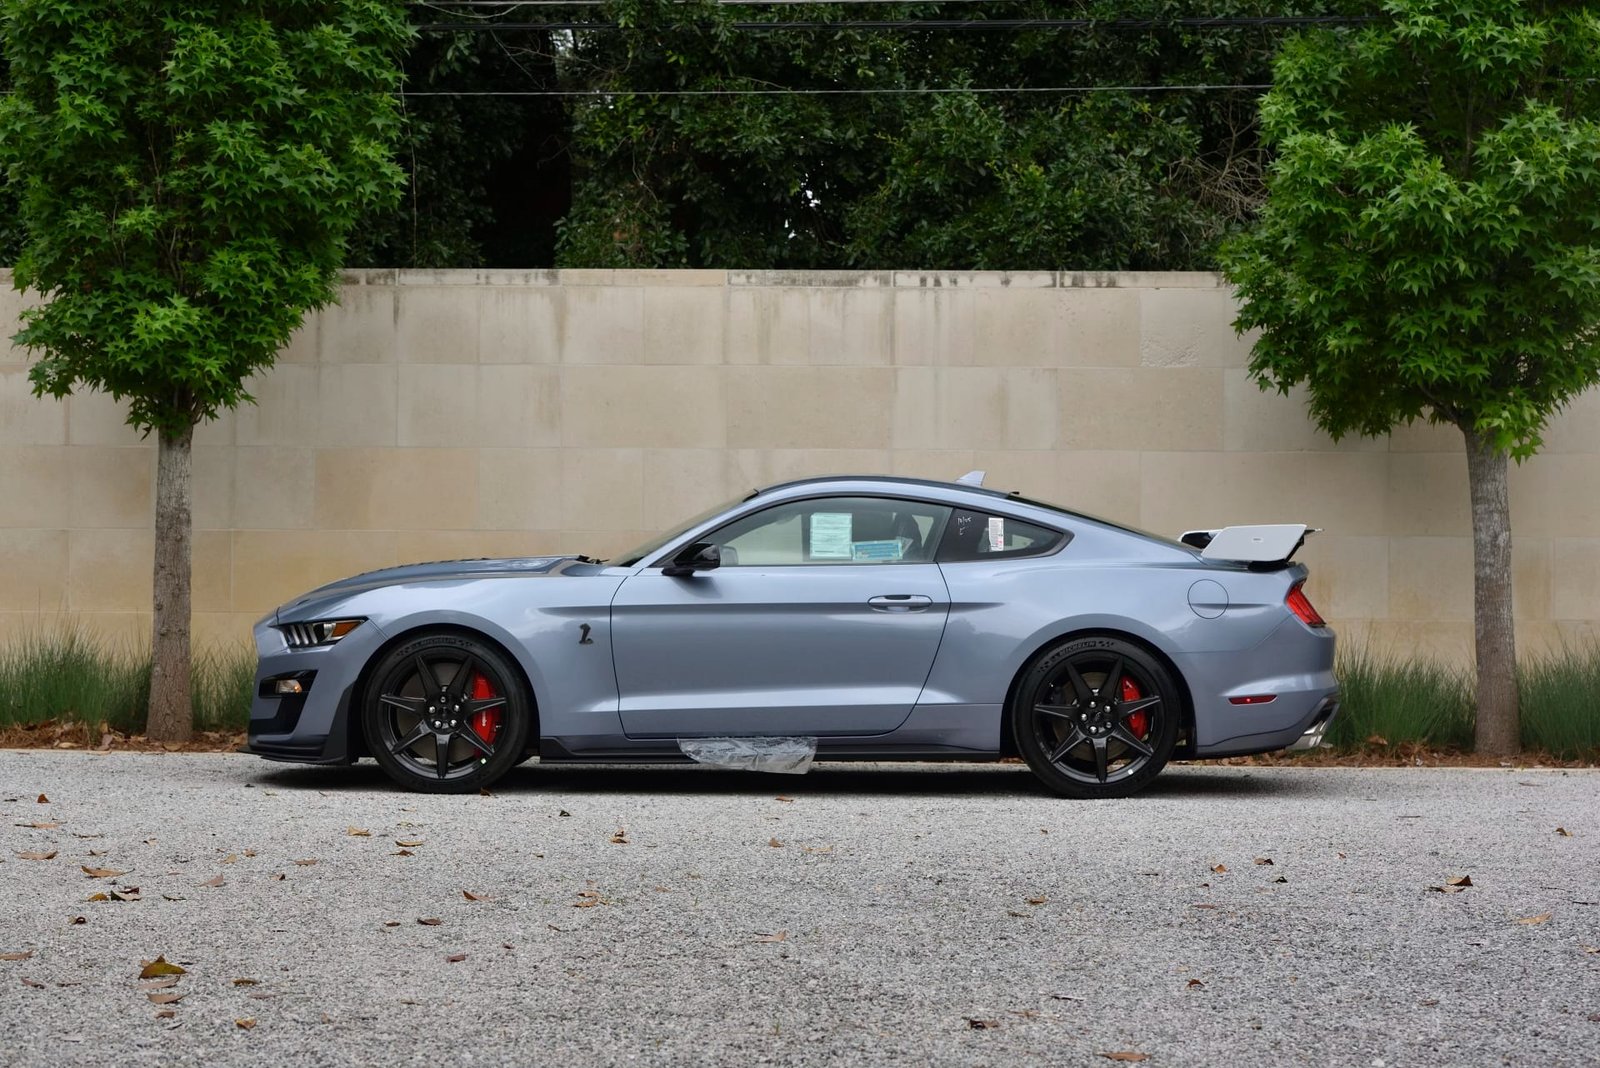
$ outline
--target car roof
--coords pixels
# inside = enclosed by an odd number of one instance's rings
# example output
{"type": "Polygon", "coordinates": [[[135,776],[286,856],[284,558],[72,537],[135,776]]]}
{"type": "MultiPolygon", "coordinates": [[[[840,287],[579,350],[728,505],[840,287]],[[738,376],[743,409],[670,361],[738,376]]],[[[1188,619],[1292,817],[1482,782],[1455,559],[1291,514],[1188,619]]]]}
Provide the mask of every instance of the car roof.
{"type": "Polygon", "coordinates": [[[828,475],[797,479],[758,488],[741,500],[747,502],[784,491],[801,491],[808,488],[842,487],[865,484],[877,487],[903,487],[910,490],[932,491],[943,500],[959,499],[964,496],[986,498],[1030,510],[1092,523],[1112,531],[1185,549],[1196,555],[1193,549],[1165,536],[1063,506],[1026,497],[1015,491],[1008,492],[967,482],[958,482],[885,475],[828,475]]]}
{"type": "Polygon", "coordinates": [[[1003,499],[1022,500],[1017,494],[1004,492],[975,484],[887,475],[830,475],[807,477],[761,487],[753,491],[745,500],[751,499],[777,491],[809,486],[823,486],[832,484],[870,482],[938,490],[973,493],[1003,499]]]}

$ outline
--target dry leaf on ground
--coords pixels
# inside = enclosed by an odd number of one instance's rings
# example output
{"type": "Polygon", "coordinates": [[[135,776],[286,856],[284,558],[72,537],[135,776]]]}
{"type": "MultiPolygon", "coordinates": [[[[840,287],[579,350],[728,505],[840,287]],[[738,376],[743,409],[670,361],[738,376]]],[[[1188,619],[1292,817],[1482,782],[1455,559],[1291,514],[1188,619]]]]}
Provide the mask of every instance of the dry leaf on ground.
{"type": "Polygon", "coordinates": [[[1096,1055],[1106,1059],[1121,1062],[1141,1062],[1149,1059],[1149,1055],[1141,1052],[1133,1051],[1114,1051],[1110,1052],[1101,1052],[1096,1055]]]}
{"type": "Polygon", "coordinates": [[[1219,864],[1212,866],[1211,871],[1219,874],[1226,873],[1228,870],[1224,864],[1219,864]]]}
{"type": "Polygon", "coordinates": [[[306,859],[297,859],[292,862],[297,866],[312,866],[318,863],[318,860],[314,858],[310,858],[306,859]]]}
{"type": "Polygon", "coordinates": [[[583,908],[591,908],[605,903],[599,891],[591,889],[578,891],[576,896],[581,900],[573,903],[574,907],[583,908]]]}
{"type": "Polygon", "coordinates": [[[30,823],[15,823],[16,826],[32,829],[58,829],[61,823],[55,822],[32,822],[30,823]]]}
{"type": "Polygon", "coordinates": [[[253,1029],[257,1024],[256,1018],[237,1018],[234,1022],[239,1029],[248,1030],[253,1029]]]}
{"type": "Polygon", "coordinates": [[[423,839],[395,839],[396,845],[405,848],[410,848],[419,846],[425,843],[423,839]]]}
{"type": "Polygon", "coordinates": [[[87,924],[87,917],[80,915],[70,918],[68,922],[71,925],[87,924]]]}
{"type": "Polygon", "coordinates": [[[24,951],[0,953],[0,961],[20,961],[30,959],[33,955],[34,951],[30,949],[24,951]]]}
{"type": "Polygon", "coordinates": [[[37,797],[37,803],[42,804],[50,803],[48,797],[44,793],[40,793],[37,797]]]}
{"type": "Polygon", "coordinates": [[[1267,866],[1274,865],[1273,859],[1269,857],[1256,857],[1253,862],[1255,865],[1262,866],[1267,866]]]}
{"type": "Polygon", "coordinates": [[[787,929],[775,932],[759,934],[753,940],[758,943],[770,943],[785,942],[787,939],[787,929]]]}
{"type": "Polygon", "coordinates": [[[37,989],[44,989],[47,985],[30,977],[23,977],[21,981],[25,985],[37,989]]]}
{"type": "Polygon", "coordinates": [[[92,878],[103,878],[114,877],[126,874],[126,871],[103,868],[93,868],[86,866],[80,866],[82,871],[88,876],[92,878]]]}
{"type": "Polygon", "coordinates": [[[180,981],[180,976],[174,975],[166,975],[140,981],[140,990],[158,990],[174,986],[180,981]]]}
{"type": "Polygon", "coordinates": [[[1559,836],[1568,837],[1572,837],[1572,833],[1563,827],[1558,826],[1554,833],[1559,836]]]}
{"type": "Polygon", "coordinates": [[[404,856],[408,857],[416,855],[411,849],[402,848],[390,854],[394,856],[404,856]]]}
{"type": "Polygon", "coordinates": [[[429,926],[438,926],[442,924],[442,919],[435,917],[428,917],[426,918],[418,918],[416,922],[420,925],[429,926]]]}
{"type": "Polygon", "coordinates": [[[141,891],[139,887],[114,887],[110,892],[110,897],[112,901],[133,902],[141,900],[141,891]]]}
{"type": "Polygon", "coordinates": [[[1203,987],[1205,986],[1204,982],[1196,978],[1192,978],[1187,981],[1186,987],[1189,988],[1203,987]]]}
{"type": "Polygon", "coordinates": [[[198,884],[203,887],[210,887],[215,888],[225,886],[225,880],[223,875],[219,874],[210,879],[198,884]]]}
{"type": "Polygon", "coordinates": [[[769,838],[768,846],[774,848],[781,848],[784,843],[776,838],[774,837],[769,838]]]}
{"type": "Polygon", "coordinates": [[[993,1019],[965,1018],[970,1029],[994,1029],[1000,1026],[998,1021],[993,1019]]]}
{"type": "Polygon", "coordinates": [[[630,844],[625,828],[618,828],[609,839],[610,844],[630,844]]]}
{"type": "Polygon", "coordinates": [[[371,837],[371,831],[367,829],[357,828],[353,826],[348,826],[346,832],[346,836],[359,837],[371,837]]]}
{"type": "Polygon", "coordinates": [[[457,963],[467,960],[468,954],[464,953],[457,953],[445,956],[445,961],[448,963],[457,963]]]}
{"type": "Polygon", "coordinates": [[[164,955],[160,955],[155,960],[142,962],[142,967],[138,979],[148,979],[171,975],[179,975],[186,974],[186,969],[165,959],[164,955]]]}
{"type": "Polygon", "coordinates": [[[1027,904],[1037,906],[1047,903],[1049,899],[1045,896],[1040,896],[1036,897],[1026,898],[1027,904]]]}
{"type": "Polygon", "coordinates": [[[187,996],[184,992],[153,992],[147,994],[149,1001],[155,1004],[166,1005],[177,1003],[187,996]]]}
{"type": "Polygon", "coordinates": [[[1520,918],[1515,921],[1519,925],[1533,925],[1542,924],[1548,921],[1553,914],[1549,912],[1544,912],[1536,915],[1520,918]]]}
{"type": "Polygon", "coordinates": [[[480,894],[476,894],[470,891],[463,890],[463,897],[469,901],[482,901],[487,899],[488,895],[480,894]]]}
{"type": "Polygon", "coordinates": [[[234,853],[230,853],[221,859],[220,863],[225,864],[231,864],[235,863],[240,859],[238,854],[234,853]]]}
{"type": "Polygon", "coordinates": [[[46,861],[54,859],[58,855],[56,850],[50,850],[46,852],[19,852],[15,855],[20,859],[34,861],[46,861]]]}
{"type": "Polygon", "coordinates": [[[1446,884],[1450,886],[1461,887],[1470,887],[1474,885],[1470,876],[1460,876],[1458,877],[1451,877],[1446,880],[1446,884]]]}
{"type": "Polygon", "coordinates": [[[238,986],[249,986],[258,985],[258,980],[246,977],[240,977],[232,980],[233,985],[238,986]]]}

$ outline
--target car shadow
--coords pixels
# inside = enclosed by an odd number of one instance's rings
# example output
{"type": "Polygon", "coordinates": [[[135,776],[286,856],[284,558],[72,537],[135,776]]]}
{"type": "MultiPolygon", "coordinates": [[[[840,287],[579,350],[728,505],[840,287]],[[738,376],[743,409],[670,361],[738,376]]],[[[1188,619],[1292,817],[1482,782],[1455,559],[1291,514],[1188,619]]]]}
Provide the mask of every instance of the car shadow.
{"type": "MultiPolygon", "coordinates": [[[[916,797],[1015,796],[1047,799],[1051,796],[1024,765],[1012,763],[978,764],[918,764],[892,768],[839,763],[818,765],[803,775],[766,774],[689,765],[523,765],[493,785],[490,793],[511,796],[556,793],[739,796],[899,796],[916,797]]],[[[1330,784],[1318,784],[1312,776],[1259,775],[1262,769],[1213,767],[1201,770],[1179,766],[1167,769],[1145,790],[1128,800],[1284,796],[1327,793],[1330,784]]],[[[351,767],[268,766],[252,778],[255,785],[280,789],[346,793],[398,790],[374,763],[364,762],[351,767]]]]}

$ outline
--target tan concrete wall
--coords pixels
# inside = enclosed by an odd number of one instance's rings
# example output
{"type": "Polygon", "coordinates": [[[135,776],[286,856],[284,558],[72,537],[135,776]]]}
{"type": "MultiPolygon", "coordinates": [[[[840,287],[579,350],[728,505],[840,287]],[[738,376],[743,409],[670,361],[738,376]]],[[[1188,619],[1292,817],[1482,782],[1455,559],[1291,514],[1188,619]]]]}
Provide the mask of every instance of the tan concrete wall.
{"type": "MultiPolygon", "coordinates": [[[[1465,657],[1470,641],[1471,557],[1464,457],[1455,431],[1418,426],[1384,440],[1330,441],[1307,422],[1300,399],[1260,393],[1244,372],[1249,343],[1233,336],[1231,297],[1211,274],[877,274],[606,271],[352,272],[340,306],[310,319],[273,370],[252,386],[259,403],[198,430],[195,460],[195,613],[201,635],[236,640],[272,605],[324,579],[398,562],[487,554],[618,551],[675,521],[752,486],[817,473],[880,472],[946,478],[986,467],[990,483],[1162,531],[1253,521],[1305,521],[1328,529],[1305,549],[1314,601],[1342,631],[1394,648],[1465,657]]],[[[148,627],[154,449],[123,424],[123,407],[96,394],[55,402],[30,397],[24,353],[0,344],[0,636],[68,618],[141,642],[148,627]]],[[[1530,647],[1600,631],[1600,394],[1591,392],[1551,427],[1545,453],[1512,473],[1518,620],[1530,647]]],[[[13,320],[19,300],[0,273],[0,322],[13,320]]]]}

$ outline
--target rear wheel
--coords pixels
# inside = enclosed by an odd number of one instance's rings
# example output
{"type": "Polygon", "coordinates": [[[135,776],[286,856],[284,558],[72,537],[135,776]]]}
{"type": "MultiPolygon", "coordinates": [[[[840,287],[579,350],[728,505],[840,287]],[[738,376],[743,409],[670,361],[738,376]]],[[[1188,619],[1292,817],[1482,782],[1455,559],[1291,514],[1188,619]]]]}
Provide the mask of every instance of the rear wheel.
{"type": "Polygon", "coordinates": [[[1043,654],[1024,674],[1008,711],[1019,750],[1031,768],[1050,789],[1063,796],[1089,799],[1127,796],[1145,787],[1168,762],[1176,745],[1181,709],[1177,686],[1170,673],[1142,647],[1118,638],[1092,637],[1069,640],[1043,654]]]}
{"type": "Polygon", "coordinates": [[[399,784],[411,790],[447,793],[475,791],[493,782],[521,760],[531,727],[531,703],[517,671],[497,649],[478,639],[452,632],[423,635],[390,651],[375,668],[364,696],[362,718],[370,750],[382,768],[399,784]]]}

